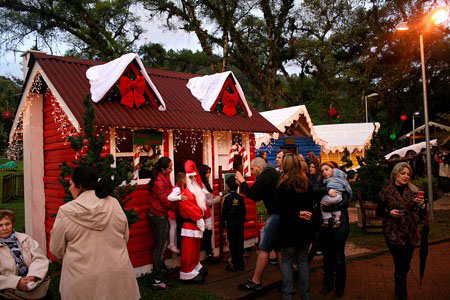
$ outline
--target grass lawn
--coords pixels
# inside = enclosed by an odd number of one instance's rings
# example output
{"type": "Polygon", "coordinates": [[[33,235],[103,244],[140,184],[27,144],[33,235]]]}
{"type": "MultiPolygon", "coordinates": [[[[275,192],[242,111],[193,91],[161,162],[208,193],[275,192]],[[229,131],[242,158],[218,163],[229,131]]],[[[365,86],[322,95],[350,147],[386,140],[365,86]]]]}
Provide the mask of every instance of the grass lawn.
{"type": "MultiPolygon", "coordinates": [[[[169,291],[153,290],[150,288],[151,284],[151,279],[148,274],[137,279],[140,291],[141,299],[152,299],[165,300],[163,299],[172,300],[198,299],[201,300],[219,300],[223,298],[208,293],[199,286],[191,285],[186,285],[174,278],[167,280],[172,287],[169,291]]],[[[49,291],[52,299],[60,299],[59,294],[59,281],[60,265],[55,263],[50,263],[49,274],[52,279],[51,280],[49,291]]]]}
{"type": "MultiPolygon", "coordinates": [[[[362,229],[355,224],[351,223],[350,226],[350,232],[348,240],[358,247],[374,250],[386,248],[386,244],[382,233],[373,233],[363,234],[362,229]]],[[[434,220],[430,222],[430,232],[429,239],[430,241],[444,238],[449,237],[450,233],[450,210],[435,210],[434,213],[434,220]]],[[[421,229],[422,225],[419,225],[419,229],[421,229]]]]}

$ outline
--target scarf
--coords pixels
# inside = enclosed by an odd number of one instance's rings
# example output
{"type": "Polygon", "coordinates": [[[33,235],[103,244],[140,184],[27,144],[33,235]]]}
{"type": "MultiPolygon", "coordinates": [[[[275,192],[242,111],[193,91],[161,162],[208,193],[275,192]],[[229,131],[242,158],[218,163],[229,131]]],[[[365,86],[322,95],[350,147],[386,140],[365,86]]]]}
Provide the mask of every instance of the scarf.
{"type": "Polygon", "coordinates": [[[15,261],[16,267],[18,271],[18,275],[21,276],[26,276],[28,272],[28,268],[26,264],[25,263],[23,255],[19,245],[19,242],[14,231],[13,232],[8,238],[4,239],[0,238],[0,242],[9,247],[11,254],[15,261]]]}

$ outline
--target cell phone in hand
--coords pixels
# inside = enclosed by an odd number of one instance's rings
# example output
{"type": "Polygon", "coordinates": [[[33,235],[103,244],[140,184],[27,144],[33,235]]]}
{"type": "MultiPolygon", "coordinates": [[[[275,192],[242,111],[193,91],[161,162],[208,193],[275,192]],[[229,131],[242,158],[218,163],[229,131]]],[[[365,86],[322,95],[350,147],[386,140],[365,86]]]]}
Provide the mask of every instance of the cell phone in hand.
{"type": "Polygon", "coordinates": [[[397,209],[397,212],[400,214],[405,214],[405,209],[397,209]]]}
{"type": "Polygon", "coordinates": [[[420,191],[418,192],[416,197],[424,197],[424,191],[420,191]]]}

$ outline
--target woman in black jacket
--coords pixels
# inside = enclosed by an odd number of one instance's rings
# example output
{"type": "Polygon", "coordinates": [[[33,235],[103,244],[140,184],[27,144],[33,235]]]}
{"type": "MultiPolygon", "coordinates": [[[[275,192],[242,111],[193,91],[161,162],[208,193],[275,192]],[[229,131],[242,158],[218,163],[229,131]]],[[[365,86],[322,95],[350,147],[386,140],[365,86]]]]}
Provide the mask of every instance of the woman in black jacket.
{"type": "Polygon", "coordinates": [[[309,286],[308,250],[314,235],[314,227],[312,223],[313,197],[312,187],[310,184],[305,171],[301,171],[301,165],[298,158],[292,154],[285,154],[282,161],[283,170],[283,174],[280,179],[276,192],[277,200],[280,206],[280,215],[281,259],[282,288],[283,299],[292,299],[293,295],[293,272],[292,268],[293,264],[298,264],[299,277],[299,288],[301,300],[310,300],[309,286]]]}
{"type": "MultiPolygon", "coordinates": [[[[328,206],[322,205],[322,210],[328,212],[341,211],[341,216],[340,220],[341,224],[338,228],[332,228],[331,226],[321,227],[320,234],[321,246],[323,250],[323,266],[324,270],[323,287],[320,294],[326,294],[330,292],[335,288],[337,297],[342,297],[344,294],[346,282],[346,271],[345,246],[349,232],[349,221],[348,210],[347,210],[350,200],[348,193],[344,192],[342,195],[342,201],[332,206],[328,206]]],[[[331,189],[329,190],[323,184],[323,177],[322,174],[319,178],[319,185],[316,190],[322,194],[329,193],[332,197],[335,191],[331,189]]],[[[321,165],[321,171],[327,166],[332,169],[336,167],[336,164],[331,162],[326,162],[321,165]]]]}

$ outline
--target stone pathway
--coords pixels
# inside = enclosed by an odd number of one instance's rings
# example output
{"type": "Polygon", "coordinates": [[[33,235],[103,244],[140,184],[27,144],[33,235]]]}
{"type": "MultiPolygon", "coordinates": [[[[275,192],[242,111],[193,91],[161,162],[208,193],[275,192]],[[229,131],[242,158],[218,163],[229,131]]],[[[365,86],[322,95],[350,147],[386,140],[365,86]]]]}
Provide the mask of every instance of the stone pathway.
{"type": "MultiPolygon", "coordinates": [[[[345,294],[341,299],[346,300],[373,299],[394,300],[394,268],[391,255],[388,253],[373,258],[354,261],[347,263],[347,284],[345,294]]],[[[423,284],[419,285],[419,249],[415,249],[408,278],[408,299],[413,300],[445,300],[450,299],[450,257],[448,254],[450,250],[450,241],[445,242],[429,246],[429,252],[423,284]]],[[[330,293],[326,295],[320,295],[320,291],[322,287],[322,278],[323,274],[320,268],[312,269],[310,281],[311,298],[325,300],[332,299],[336,299],[334,293],[330,293]]],[[[281,299],[281,293],[276,289],[273,290],[259,297],[255,297],[254,299],[264,300],[281,299]]]]}

